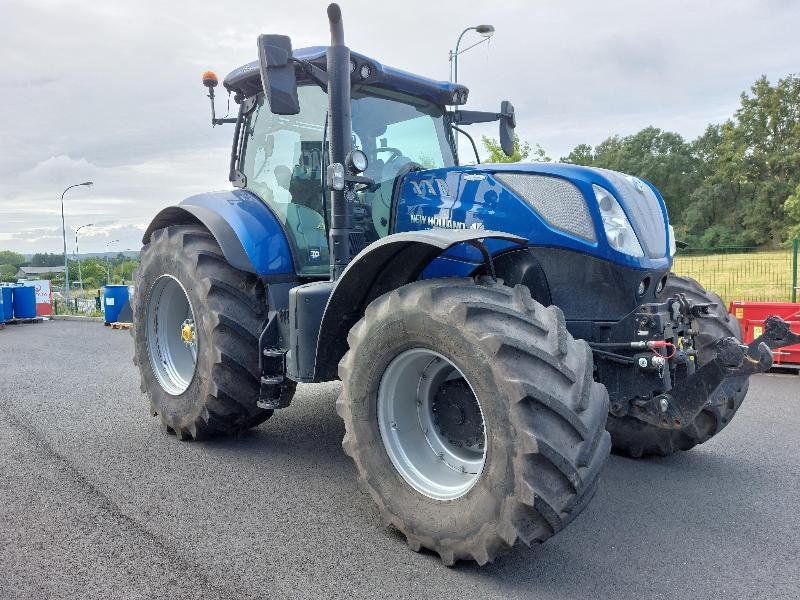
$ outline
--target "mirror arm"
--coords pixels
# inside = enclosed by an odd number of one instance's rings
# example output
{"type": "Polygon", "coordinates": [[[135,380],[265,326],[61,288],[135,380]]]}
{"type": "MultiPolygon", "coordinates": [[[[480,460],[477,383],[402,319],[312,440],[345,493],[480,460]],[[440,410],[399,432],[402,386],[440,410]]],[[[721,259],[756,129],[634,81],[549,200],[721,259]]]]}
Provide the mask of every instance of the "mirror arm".
{"type": "Polygon", "coordinates": [[[300,66],[305,74],[313,81],[320,86],[323,90],[327,92],[328,82],[328,75],[326,71],[307,61],[292,57],[291,60],[300,66]]]}
{"type": "Polygon", "coordinates": [[[469,111],[457,110],[451,113],[451,122],[463,125],[469,125],[479,123],[485,123],[497,121],[506,116],[501,113],[476,111],[469,111]]]}

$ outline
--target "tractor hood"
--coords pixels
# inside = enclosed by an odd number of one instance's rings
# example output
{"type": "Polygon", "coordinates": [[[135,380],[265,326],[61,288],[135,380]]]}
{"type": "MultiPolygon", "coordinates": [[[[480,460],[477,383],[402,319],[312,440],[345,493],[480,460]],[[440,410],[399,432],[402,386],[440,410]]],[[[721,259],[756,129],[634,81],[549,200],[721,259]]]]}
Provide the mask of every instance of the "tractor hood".
{"type": "Polygon", "coordinates": [[[412,172],[402,180],[394,231],[434,228],[467,228],[503,231],[527,238],[531,245],[568,248],[641,269],[665,268],[671,264],[673,240],[664,202],[655,187],[641,179],[610,170],[557,163],[504,163],[467,166],[412,172]]]}

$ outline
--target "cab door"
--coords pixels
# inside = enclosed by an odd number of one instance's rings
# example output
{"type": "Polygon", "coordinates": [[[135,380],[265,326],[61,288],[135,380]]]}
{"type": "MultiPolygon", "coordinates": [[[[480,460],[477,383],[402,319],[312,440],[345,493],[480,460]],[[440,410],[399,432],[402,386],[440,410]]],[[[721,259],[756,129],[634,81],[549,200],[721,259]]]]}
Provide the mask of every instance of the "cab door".
{"type": "Polygon", "coordinates": [[[329,272],[329,256],[322,184],[322,167],[324,130],[328,96],[317,86],[303,86],[297,89],[301,113],[288,116],[272,114],[263,94],[259,94],[247,118],[239,169],[245,178],[245,188],[260,197],[271,209],[283,226],[291,247],[297,273],[304,276],[327,276],[329,272]]]}

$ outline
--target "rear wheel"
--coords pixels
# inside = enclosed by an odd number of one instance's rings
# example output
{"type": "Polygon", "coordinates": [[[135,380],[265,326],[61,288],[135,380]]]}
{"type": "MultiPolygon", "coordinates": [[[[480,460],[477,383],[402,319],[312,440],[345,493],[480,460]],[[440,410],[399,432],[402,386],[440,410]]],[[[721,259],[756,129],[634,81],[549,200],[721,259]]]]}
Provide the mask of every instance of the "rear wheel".
{"type": "Polygon", "coordinates": [[[569,523],[589,501],[596,488],[597,476],[609,452],[610,441],[604,427],[608,404],[605,388],[592,380],[592,358],[587,346],[568,335],[561,310],[538,305],[522,285],[512,289],[492,281],[455,278],[414,282],[374,300],[347,337],[350,349],[340,363],[339,373],[344,385],[336,407],[346,426],[343,448],[356,463],[359,479],[377,503],[384,519],[403,533],[412,549],[428,548],[438,553],[448,566],[463,558],[485,564],[521,540],[528,544],[544,541],[569,523]]]}
{"type": "MultiPolygon", "coordinates": [[[[682,450],[688,450],[708,440],[722,430],[731,420],[743,402],[748,389],[748,377],[741,377],[733,387],[735,392],[711,397],[703,410],[691,423],[679,430],[662,429],[629,416],[617,417],[609,414],[607,428],[611,434],[614,451],[633,457],[640,457],[649,455],[666,456],[682,450]]],[[[670,275],[661,297],[668,298],[681,293],[694,302],[716,304],[708,316],[699,318],[700,333],[695,339],[698,367],[715,358],[715,344],[719,339],[732,336],[742,341],[741,327],[737,319],[728,314],[725,303],[716,293],[706,291],[695,279],[670,275]]]]}
{"type": "Polygon", "coordinates": [[[225,259],[214,237],[201,226],[177,225],[155,231],[141,253],[141,262],[135,277],[136,290],[133,297],[134,327],[134,362],[140,369],[142,391],[149,396],[152,415],[159,415],[164,425],[181,439],[198,439],[241,431],[265,421],[273,412],[256,407],[259,391],[258,338],[268,316],[264,286],[256,276],[233,268],[225,259]]]}

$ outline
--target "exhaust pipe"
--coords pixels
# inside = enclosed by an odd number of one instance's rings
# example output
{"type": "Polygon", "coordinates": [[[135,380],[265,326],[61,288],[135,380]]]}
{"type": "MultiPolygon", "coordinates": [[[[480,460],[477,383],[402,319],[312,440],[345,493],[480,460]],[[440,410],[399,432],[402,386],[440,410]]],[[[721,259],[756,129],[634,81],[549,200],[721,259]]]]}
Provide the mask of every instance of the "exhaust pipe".
{"type": "MultiPolygon", "coordinates": [[[[332,3],[327,8],[331,37],[331,43],[327,53],[328,94],[329,102],[329,169],[340,169],[343,177],[343,168],[347,155],[351,151],[352,129],[351,112],[350,51],[344,42],[344,34],[341,10],[337,3],[332,3]]],[[[329,236],[332,280],[337,280],[352,258],[352,252],[349,241],[352,225],[352,204],[345,199],[350,186],[345,183],[344,189],[334,190],[329,183],[331,208],[331,227],[329,236]]]]}

